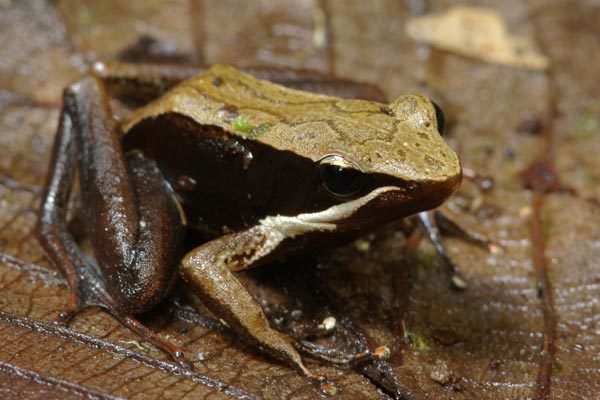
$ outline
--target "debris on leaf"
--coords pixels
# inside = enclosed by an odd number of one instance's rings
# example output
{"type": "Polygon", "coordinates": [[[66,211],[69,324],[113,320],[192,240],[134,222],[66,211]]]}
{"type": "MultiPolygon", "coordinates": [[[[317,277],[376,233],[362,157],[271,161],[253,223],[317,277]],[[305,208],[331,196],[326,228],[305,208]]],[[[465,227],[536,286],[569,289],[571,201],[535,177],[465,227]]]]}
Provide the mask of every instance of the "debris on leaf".
{"type": "Polygon", "coordinates": [[[443,50],[488,62],[514,67],[535,70],[546,70],[551,63],[548,58],[536,50],[532,40],[528,37],[510,34],[507,30],[506,24],[501,15],[493,9],[488,8],[464,6],[457,6],[449,9],[443,14],[422,16],[410,20],[406,26],[406,33],[414,40],[424,42],[443,50]]]}
{"type": "Polygon", "coordinates": [[[354,247],[361,253],[366,254],[370,251],[371,243],[369,240],[363,238],[356,240],[354,243],[354,247]]]}
{"type": "Polygon", "coordinates": [[[445,385],[449,383],[451,379],[451,374],[447,364],[440,360],[436,360],[436,364],[433,367],[430,373],[430,378],[434,381],[440,384],[445,385]]]}
{"type": "Polygon", "coordinates": [[[410,344],[413,349],[418,352],[427,352],[431,350],[431,348],[428,344],[425,338],[421,335],[415,332],[408,329],[407,328],[404,320],[403,319],[402,324],[404,335],[403,340],[404,338],[405,343],[410,344]]]}
{"type": "Polygon", "coordinates": [[[336,318],[332,316],[329,316],[324,319],[321,324],[320,324],[326,332],[330,332],[334,330],[336,326],[336,318]]]}
{"type": "Polygon", "coordinates": [[[447,364],[443,361],[438,359],[432,369],[430,373],[430,379],[439,384],[445,387],[451,388],[456,391],[460,391],[462,388],[460,384],[461,377],[454,372],[450,370],[447,364]]]}
{"type": "Polygon", "coordinates": [[[390,358],[391,352],[390,348],[387,346],[378,346],[374,351],[374,357],[380,360],[386,360],[390,358]]]}
{"type": "Polygon", "coordinates": [[[339,389],[333,384],[327,381],[325,382],[320,383],[319,388],[322,394],[327,397],[331,397],[334,396],[339,393],[339,389]]]}

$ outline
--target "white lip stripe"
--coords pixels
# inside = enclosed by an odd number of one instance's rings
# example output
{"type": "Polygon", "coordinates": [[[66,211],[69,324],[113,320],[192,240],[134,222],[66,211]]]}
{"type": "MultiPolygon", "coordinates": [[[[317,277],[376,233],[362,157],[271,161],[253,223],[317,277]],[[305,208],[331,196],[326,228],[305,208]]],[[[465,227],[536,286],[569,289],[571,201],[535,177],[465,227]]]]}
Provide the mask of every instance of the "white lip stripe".
{"type": "Polygon", "coordinates": [[[350,217],[355,211],[383,193],[388,191],[397,190],[397,187],[382,187],[374,190],[362,197],[343,203],[333,206],[325,210],[313,213],[306,213],[295,216],[268,216],[258,222],[269,230],[279,232],[281,239],[288,238],[294,238],[295,236],[314,231],[334,231],[337,227],[336,223],[341,220],[350,217]]]}

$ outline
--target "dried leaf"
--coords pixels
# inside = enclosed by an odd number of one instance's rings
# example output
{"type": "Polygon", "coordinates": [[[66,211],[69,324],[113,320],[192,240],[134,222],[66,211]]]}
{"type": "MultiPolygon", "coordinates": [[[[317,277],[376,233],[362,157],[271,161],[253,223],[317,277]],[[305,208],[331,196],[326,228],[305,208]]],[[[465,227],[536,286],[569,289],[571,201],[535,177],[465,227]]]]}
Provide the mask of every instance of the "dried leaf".
{"type": "Polygon", "coordinates": [[[342,390],[336,398],[421,398],[454,399],[487,398],[595,398],[599,390],[600,374],[597,296],[600,283],[600,239],[598,134],[573,135],[582,117],[600,114],[600,84],[597,77],[600,8],[588,2],[545,2],[533,12],[529,3],[511,0],[502,5],[520,15],[528,15],[537,40],[553,62],[553,75],[520,71],[448,57],[423,61],[401,29],[411,14],[405,2],[263,1],[247,1],[91,2],[25,0],[0,3],[0,295],[0,398],[98,398],[320,398],[314,387],[287,366],[259,353],[217,322],[183,286],[178,286],[170,301],[141,317],[145,325],[181,346],[196,366],[196,375],[184,375],[164,354],[142,341],[101,310],[88,309],[66,328],[50,322],[67,299],[65,282],[46,259],[32,232],[61,101],[61,90],[96,59],[114,57],[143,35],[150,35],[193,60],[253,64],[277,62],[298,67],[313,67],[376,83],[393,96],[420,88],[427,81],[437,99],[443,99],[451,121],[448,138],[459,151],[464,164],[492,176],[497,186],[484,194],[467,182],[445,209],[465,226],[499,241],[505,251],[494,255],[451,238],[444,242],[470,285],[466,291],[454,292],[439,261],[426,241],[416,245],[393,226],[374,233],[355,246],[343,247],[315,260],[296,259],[241,274],[241,279],[281,329],[293,331],[335,316],[338,329],[315,342],[346,354],[387,344],[391,350],[390,360],[346,369],[310,361],[310,367],[332,379],[342,390]],[[518,173],[549,150],[551,164],[562,181],[578,194],[544,193],[540,209],[518,180],[518,173]],[[514,131],[533,115],[542,116],[545,129],[537,135],[521,135],[514,131]],[[312,45],[314,30],[327,29],[327,47],[312,45]],[[547,262],[538,270],[534,253],[547,262]],[[537,215],[538,235],[530,228],[537,215]],[[324,12],[325,23],[314,20],[324,12]]]}
{"type": "Polygon", "coordinates": [[[447,10],[444,14],[420,16],[410,20],[406,26],[406,33],[415,40],[427,43],[438,48],[459,54],[489,62],[535,70],[543,70],[549,67],[549,59],[537,51],[531,39],[527,37],[510,34],[501,15],[493,9],[467,6],[456,6],[447,10]]]}

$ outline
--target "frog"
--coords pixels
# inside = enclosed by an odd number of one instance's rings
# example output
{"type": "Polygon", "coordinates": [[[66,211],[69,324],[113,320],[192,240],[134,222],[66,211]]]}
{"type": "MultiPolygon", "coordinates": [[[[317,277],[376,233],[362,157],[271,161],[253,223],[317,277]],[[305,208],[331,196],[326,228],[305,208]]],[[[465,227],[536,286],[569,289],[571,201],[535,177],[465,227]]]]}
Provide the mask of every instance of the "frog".
{"type": "Polygon", "coordinates": [[[388,103],[362,99],[350,99],[300,90],[269,81],[227,65],[216,65],[199,71],[182,68],[97,62],[91,72],[66,88],[41,203],[37,234],[48,258],[63,275],[69,285],[69,300],[56,322],[67,323],[84,307],[100,306],[143,339],[152,342],[185,368],[193,368],[179,347],[151,331],[134,317],[161,302],[179,276],[221,322],[262,352],[289,365],[306,378],[320,382],[325,379],[308,369],[289,337],[272,327],[262,308],[237,278],[235,273],[296,255],[347,243],[387,223],[438,207],[459,188],[462,176],[459,158],[443,138],[443,112],[427,96],[413,92],[388,103]],[[93,257],[86,256],[68,228],[67,210],[76,174],[79,179],[82,218],[93,257]],[[137,107],[128,114],[117,117],[110,99],[121,91],[133,95],[137,107]],[[193,249],[184,248],[185,234],[192,229],[202,240],[193,249]]]}

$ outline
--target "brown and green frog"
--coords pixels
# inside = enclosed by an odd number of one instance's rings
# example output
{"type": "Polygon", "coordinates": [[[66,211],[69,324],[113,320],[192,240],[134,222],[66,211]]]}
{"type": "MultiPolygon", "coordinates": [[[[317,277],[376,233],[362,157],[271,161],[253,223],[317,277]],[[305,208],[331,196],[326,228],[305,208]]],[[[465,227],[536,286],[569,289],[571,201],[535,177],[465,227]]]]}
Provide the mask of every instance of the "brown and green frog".
{"type": "Polygon", "coordinates": [[[388,222],[440,206],[458,187],[462,178],[459,160],[441,136],[443,120],[440,109],[423,94],[407,94],[386,105],[375,101],[342,98],[296,90],[252,76],[229,66],[217,65],[194,76],[187,69],[97,63],[95,71],[67,88],[41,210],[38,234],[49,258],[65,277],[71,292],[61,319],[68,322],[81,308],[92,305],[104,307],[124,324],[171,355],[178,362],[186,364],[182,351],[145,327],[132,317],[151,308],[165,297],[178,274],[213,313],[247,341],[312,379],[323,380],[307,369],[288,336],[272,328],[260,306],[233,273],[302,252],[345,243],[388,222]],[[94,252],[95,263],[84,257],[67,227],[66,210],[76,170],[79,177],[86,233],[94,252]],[[108,98],[116,92],[143,96],[145,104],[120,121],[115,120],[108,98]],[[185,229],[195,230],[205,240],[186,254],[183,246],[185,229]]]}

